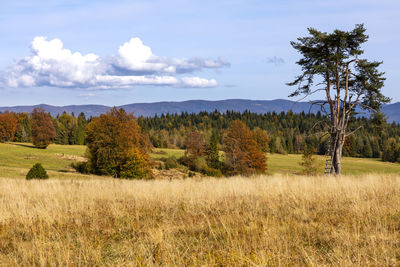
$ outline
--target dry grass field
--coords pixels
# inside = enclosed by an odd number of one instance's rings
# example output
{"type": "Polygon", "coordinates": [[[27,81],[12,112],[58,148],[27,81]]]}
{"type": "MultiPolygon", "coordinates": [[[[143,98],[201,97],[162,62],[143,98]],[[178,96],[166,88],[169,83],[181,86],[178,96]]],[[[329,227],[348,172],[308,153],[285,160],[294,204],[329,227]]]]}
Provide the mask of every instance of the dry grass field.
{"type": "Polygon", "coordinates": [[[400,266],[400,177],[392,175],[366,175],[357,177],[314,177],[288,176],[238,177],[218,179],[213,178],[177,180],[132,181],[109,179],[92,179],[82,180],[54,179],[43,181],[27,181],[23,179],[0,178],[0,265],[5,266],[151,266],[159,265],[208,266],[400,266]]]}

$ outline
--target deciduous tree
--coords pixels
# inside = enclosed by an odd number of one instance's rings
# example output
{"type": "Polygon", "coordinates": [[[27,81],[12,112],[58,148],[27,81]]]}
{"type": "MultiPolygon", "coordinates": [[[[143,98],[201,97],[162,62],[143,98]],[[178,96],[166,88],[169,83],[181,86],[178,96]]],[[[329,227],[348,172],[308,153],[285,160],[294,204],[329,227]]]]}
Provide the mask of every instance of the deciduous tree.
{"type": "Polygon", "coordinates": [[[268,152],[269,145],[270,139],[266,131],[256,127],[253,131],[253,135],[261,149],[264,153],[268,152]]]}
{"type": "Polygon", "coordinates": [[[17,128],[18,122],[14,114],[7,111],[5,113],[1,113],[0,116],[0,142],[2,142],[13,141],[17,128]]]}
{"type": "Polygon", "coordinates": [[[140,127],[132,114],[128,114],[122,109],[113,108],[106,113],[92,119],[86,129],[86,140],[88,148],[89,166],[89,170],[95,174],[104,175],[110,175],[114,177],[133,178],[137,178],[143,174],[141,178],[145,178],[149,172],[149,160],[148,153],[150,149],[150,143],[148,137],[142,132],[140,127]]]}
{"type": "Polygon", "coordinates": [[[265,172],[266,168],[266,157],[254,137],[250,129],[242,121],[237,120],[232,122],[223,141],[226,163],[231,169],[231,174],[245,174],[245,175],[265,172]]]}
{"type": "Polygon", "coordinates": [[[185,144],[186,147],[185,156],[192,160],[206,155],[206,144],[203,135],[198,131],[191,131],[187,136],[185,144]]]}
{"type": "Polygon", "coordinates": [[[31,122],[32,140],[33,144],[38,148],[45,149],[52,141],[56,136],[56,132],[50,116],[44,109],[40,108],[35,108],[31,114],[31,122]]]}

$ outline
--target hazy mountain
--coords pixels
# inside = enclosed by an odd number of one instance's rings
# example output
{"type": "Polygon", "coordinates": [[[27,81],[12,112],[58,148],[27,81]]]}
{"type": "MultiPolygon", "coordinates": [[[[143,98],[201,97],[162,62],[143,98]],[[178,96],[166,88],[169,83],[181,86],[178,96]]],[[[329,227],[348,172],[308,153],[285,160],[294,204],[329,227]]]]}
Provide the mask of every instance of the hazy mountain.
{"type": "MultiPolygon", "coordinates": [[[[279,112],[291,110],[296,113],[303,112],[318,112],[319,106],[312,106],[310,102],[298,102],[280,99],[274,100],[255,100],[233,99],[214,101],[198,100],[192,100],[180,102],[169,102],[139,103],[119,106],[129,112],[133,112],[137,116],[147,116],[160,115],[164,113],[179,113],[184,112],[193,113],[197,113],[201,111],[212,111],[216,110],[223,112],[228,110],[241,111],[249,110],[249,111],[258,113],[273,112],[271,111],[279,112]]],[[[111,107],[100,105],[83,105],[55,106],[40,104],[42,105],[28,106],[0,107],[0,112],[7,110],[15,112],[31,112],[36,107],[41,107],[55,116],[64,112],[78,114],[83,111],[86,116],[96,116],[107,111],[111,107]]],[[[383,108],[384,113],[388,116],[390,122],[400,122],[400,102],[387,105],[383,108]]]]}

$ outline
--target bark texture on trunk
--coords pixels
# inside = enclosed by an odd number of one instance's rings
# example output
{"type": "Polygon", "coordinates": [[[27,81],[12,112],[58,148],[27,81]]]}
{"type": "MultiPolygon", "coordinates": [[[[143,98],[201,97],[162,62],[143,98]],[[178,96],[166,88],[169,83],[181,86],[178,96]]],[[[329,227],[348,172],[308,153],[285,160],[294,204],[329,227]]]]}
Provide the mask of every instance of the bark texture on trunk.
{"type": "Polygon", "coordinates": [[[331,149],[330,150],[332,162],[332,167],[330,173],[331,174],[336,175],[340,175],[342,167],[341,163],[342,155],[342,151],[345,139],[345,133],[342,131],[338,130],[338,131],[331,133],[330,142],[331,149]]]}

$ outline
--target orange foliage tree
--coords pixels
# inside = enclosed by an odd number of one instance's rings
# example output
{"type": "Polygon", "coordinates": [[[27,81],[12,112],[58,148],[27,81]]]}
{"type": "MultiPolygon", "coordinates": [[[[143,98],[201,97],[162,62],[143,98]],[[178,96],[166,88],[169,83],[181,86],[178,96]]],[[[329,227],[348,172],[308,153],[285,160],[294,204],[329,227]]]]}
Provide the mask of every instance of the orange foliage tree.
{"type": "Polygon", "coordinates": [[[45,149],[52,141],[56,136],[56,132],[50,116],[44,109],[40,108],[35,108],[31,114],[31,123],[32,141],[34,145],[38,148],[45,149]]]}
{"type": "Polygon", "coordinates": [[[255,128],[253,131],[253,135],[256,141],[260,147],[263,153],[268,152],[270,139],[266,131],[259,128],[255,128]]]}
{"type": "Polygon", "coordinates": [[[185,143],[186,148],[185,155],[187,157],[191,160],[193,161],[195,159],[206,155],[206,144],[203,135],[198,131],[193,131],[189,133],[188,134],[185,143]]]}
{"type": "Polygon", "coordinates": [[[0,114],[0,142],[5,142],[14,140],[15,133],[17,129],[18,122],[14,114],[10,113],[7,111],[4,113],[0,114]]]}
{"type": "Polygon", "coordinates": [[[266,172],[266,156],[262,151],[253,134],[246,124],[238,120],[232,122],[223,140],[223,147],[225,154],[225,160],[227,165],[230,169],[232,174],[242,174],[247,175],[266,172]]]}
{"type": "Polygon", "coordinates": [[[142,132],[140,127],[132,114],[128,114],[122,109],[118,109],[115,107],[106,113],[94,118],[88,125],[86,129],[86,140],[88,148],[87,155],[89,160],[88,164],[88,168],[90,172],[101,175],[109,175],[114,177],[133,178],[151,178],[151,172],[149,166],[149,158],[148,153],[151,149],[151,145],[147,135],[142,132]]]}

